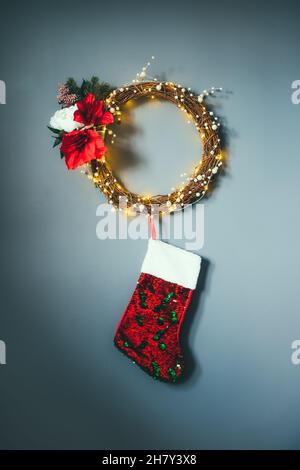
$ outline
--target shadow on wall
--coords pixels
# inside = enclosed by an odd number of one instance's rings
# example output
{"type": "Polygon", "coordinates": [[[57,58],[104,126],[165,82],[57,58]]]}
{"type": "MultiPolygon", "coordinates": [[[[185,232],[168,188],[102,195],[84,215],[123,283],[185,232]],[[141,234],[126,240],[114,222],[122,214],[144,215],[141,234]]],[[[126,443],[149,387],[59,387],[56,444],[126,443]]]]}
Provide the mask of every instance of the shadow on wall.
{"type": "MultiPolygon", "coordinates": [[[[190,306],[183,323],[181,334],[181,344],[185,361],[185,371],[180,382],[188,387],[192,386],[198,379],[202,372],[201,367],[196,361],[190,345],[190,339],[194,338],[203,310],[204,298],[206,291],[210,289],[212,265],[210,261],[206,258],[202,258],[201,269],[197,285],[190,306]]],[[[228,166],[228,162],[230,146],[230,139],[237,136],[236,132],[228,126],[224,117],[221,117],[222,125],[219,133],[221,141],[221,145],[223,157],[223,168],[222,177],[229,177],[228,166]]],[[[208,198],[212,195],[220,185],[223,179],[217,177],[213,182],[209,191],[208,198]]],[[[227,99],[232,95],[232,92],[226,91],[223,96],[227,99]]],[[[221,113],[221,103],[218,107],[214,106],[214,109],[219,109],[219,116],[221,113]]],[[[209,104],[207,107],[210,108],[209,104]]]]}
{"type": "MultiPolygon", "coordinates": [[[[185,368],[184,373],[178,382],[178,386],[192,387],[201,375],[202,371],[200,365],[194,356],[192,340],[195,336],[203,310],[205,293],[210,287],[212,266],[208,259],[202,257],[201,269],[197,285],[183,323],[180,335],[180,341],[183,353],[185,364],[185,368]]],[[[125,106],[123,114],[123,120],[126,126],[118,126],[118,140],[114,147],[110,147],[110,153],[114,168],[117,174],[125,168],[143,164],[140,157],[131,144],[131,138],[135,135],[141,133],[142,129],[135,124],[132,112],[132,107],[142,106],[149,101],[146,99],[137,99],[134,104],[129,101],[125,106]]],[[[207,100],[206,106],[208,110],[212,110],[220,116],[222,125],[219,132],[223,157],[223,170],[220,176],[224,177],[229,176],[228,169],[228,158],[231,138],[235,138],[236,134],[234,130],[228,127],[226,120],[222,115],[222,99],[220,98],[217,105],[209,100],[207,100]]],[[[211,184],[210,190],[207,195],[209,197],[216,192],[222,181],[222,177],[218,177],[211,184]]],[[[222,98],[229,99],[232,94],[230,91],[224,91],[222,98]]],[[[215,100],[216,96],[211,99],[215,100]]]]}
{"type": "MultiPolygon", "coordinates": [[[[134,147],[132,139],[135,136],[143,133],[142,127],[138,126],[134,118],[133,110],[143,106],[149,103],[149,99],[141,97],[135,100],[130,100],[123,106],[122,121],[122,125],[114,124],[111,126],[111,130],[117,134],[118,137],[113,146],[106,142],[109,148],[109,158],[114,172],[123,185],[124,183],[121,176],[123,170],[128,168],[144,166],[144,171],[147,171],[146,164],[134,147]]],[[[230,139],[238,137],[236,133],[233,129],[229,127],[225,117],[222,113],[222,107],[223,100],[231,98],[232,91],[227,90],[220,94],[211,96],[206,99],[206,108],[219,116],[221,124],[219,131],[220,136],[223,160],[222,174],[210,182],[210,186],[205,198],[209,198],[214,194],[221,184],[222,180],[221,176],[229,176],[229,164],[228,160],[230,152],[230,139]]],[[[157,98],[155,102],[159,101],[165,104],[166,100],[157,98]]]]}
{"type": "Polygon", "coordinates": [[[212,267],[210,262],[206,258],[202,258],[199,279],[188,310],[187,310],[180,334],[180,341],[183,352],[183,355],[185,363],[185,369],[182,377],[178,384],[183,384],[189,387],[193,385],[198,379],[202,372],[201,366],[195,358],[192,349],[193,347],[191,339],[195,337],[202,314],[203,310],[203,306],[205,299],[205,294],[210,286],[210,278],[212,267]]]}
{"type": "Polygon", "coordinates": [[[141,127],[137,125],[132,112],[134,107],[135,109],[147,103],[147,100],[142,98],[135,100],[135,104],[131,101],[127,102],[123,107],[122,118],[122,125],[115,124],[110,127],[117,134],[118,138],[113,146],[108,144],[109,150],[109,157],[114,171],[120,181],[123,181],[119,174],[125,169],[142,165],[144,163],[132,144],[132,137],[143,132],[141,127]]]}
{"type": "Polygon", "coordinates": [[[211,181],[206,197],[210,198],[213,195],[215,195],[217,189],[221,186],[222,182],[222,178],[230,176],[229,166],[230,144],[230,140],[237,137],[237,132],[232,128],[228,125],[227,118],[222,113],[222,102],[224,99],[228,99],[232,96],[233,92],[229,90],[225,90],[220,96],[218,93],[219,99],[217,103],[213,103],[210,101],[216,99],[216,95],[210,96],[206,103],[206,107],[209,111],[213,111],[215,115],[219,117],[221,125],[219,131],[218,131],[221,143],[222,155],[222,162],[223,164],[222,169],[222,173],[216,178],[211,181]]]}

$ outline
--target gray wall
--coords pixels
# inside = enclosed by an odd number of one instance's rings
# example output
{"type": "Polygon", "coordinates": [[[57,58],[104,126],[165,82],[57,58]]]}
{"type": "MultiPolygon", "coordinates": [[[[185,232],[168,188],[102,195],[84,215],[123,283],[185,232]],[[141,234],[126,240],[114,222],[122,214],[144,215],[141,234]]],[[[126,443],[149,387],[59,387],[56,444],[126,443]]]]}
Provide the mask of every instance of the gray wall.
{"type": "MultiPolygon", "coordinates": [[[[7,104],[0,106],[1,162],[1,300],[0,339],[7,343],[7,365],[0,367],[0,448],[200,448],[300,448],[300,367],[290,364],[291,342],[300,337],[299,300],[299,144],[300,106],[291,104],[291,82],[299,77],[299,4],[295,1],[264,3],[220,1],[150,2],[73,2],[1,2],[1,42],[0,79],[7,83],[7,104]],[[200,90],[214,84],[229,91],[216,100],[217,112],[226,118],[230,158],[228,170],[213,196],[205,203],[205,244],[200,254],[206,259],[199,287],[187,316],[183,334],[188,366],[186,382],[174,387],[154,381],[115,349],[112,342],[114,330],[134,287],[146,248],[146,241],[117,240],[99,241],[96,237],[96,206],[104,199],[81,174],[68,172],[56,151],[51,150],[51,139],[45,125],[56,108],[56,85],[71,75],[78,79],[96,74],[118,85],[130,80],[153,53],[157,57],[152,71],[200,90]]],[[[146,107],[139,110],[141,134],[134,137],[141,159],[133,165],[131,187],[136,176],[149,185],[148,170],[156,174],[158,165],[164,165],[156,184],[168,190],[166,163],[174,164],[173,181],[193,160],[192,147],[182,156],[164,118],[177,110],[161,106],[154,115],[170,139],[159,133],[149,140],[148,126],[155,126],[146,107]],[[148,136],[143,149],[143,132],[148,136]]],[[[182,124],[177,137],[190,142],[190,131],[182,124]]]]}

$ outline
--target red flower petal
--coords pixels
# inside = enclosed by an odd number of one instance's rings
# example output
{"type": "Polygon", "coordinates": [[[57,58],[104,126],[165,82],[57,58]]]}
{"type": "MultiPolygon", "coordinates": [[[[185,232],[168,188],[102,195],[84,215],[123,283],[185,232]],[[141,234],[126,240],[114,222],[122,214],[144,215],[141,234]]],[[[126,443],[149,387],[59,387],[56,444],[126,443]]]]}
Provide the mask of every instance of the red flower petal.
{"type": "Polygon", "coordinates": [[[96,100],[96,99],[94,95],[95,94],[89,93],[88,93],[82,102],[87,106],[91,106],[96,100]]]}
{"type": "Polygon", "coordinates": [[[100,123],[100,124],[107,125],[108,125],[114,122],[114,118],[112,114],[111,113],[107,111],[108,112],[104,112],[101,118],[100,123]]]}
{"type": "Polygon", "coordinates": [[[62,140],[61,151],[65,157],[66,164],[69,169],[74,169],[96,158],[102,158],[105,153],[106,149],[102,138],[96,131],[88,129],[89,130],[73,131],[64,135],[62,140]]]}
{"type": "Polygon", "coordinates": [[[76,121],[88,126],[91,125],[98,125],[102,124],[104,125],[109,124],[113,122],[113,116],[108,112],[103,112],[103,101],[97,101],[95,97],[92,93],[89,93],[83,100],[77,103],[77,109],[74,113],[73,119],[76,121]]]}
{"type": "Polygon", "coordinates": [[[95,101],[93,105],[93,111],[92,109],[93,114],[94,124],[99,124],[99,119],[100,121],[101,117],[103,114],[102,107],[103,109],[103,102],[101,101],[95,101]]]}
{"type": "MultiPolygon", "coordinates": [[[[80,123],[85,124],[85,119],[82,114],[80,110],[75,110],[73,116],[73,120],[80,123]]],[[[79,102],[77,105],[78,106],[79,102]]]]}
{"type": "Polygon", "coordinates": [[[88,132],[90,136],[90,144],[93,151],[94,157],[92,158],[96,159],[95,158],[99,159],[103,157],[107,149],[102,138],[101,137],[97,132],[93,130],[89,130],[88,132]]]}

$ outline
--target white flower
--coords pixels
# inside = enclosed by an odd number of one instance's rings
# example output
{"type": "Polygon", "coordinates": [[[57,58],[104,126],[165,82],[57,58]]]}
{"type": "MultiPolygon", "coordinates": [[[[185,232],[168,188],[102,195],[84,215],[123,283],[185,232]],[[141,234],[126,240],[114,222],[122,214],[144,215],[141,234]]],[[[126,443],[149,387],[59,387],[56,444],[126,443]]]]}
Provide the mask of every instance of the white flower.
{"type": "Polygon", "coordinates": [[[83,124],[82,124],[78,122],[74,121],[73,117],[74,113],[77,109],[77,105],[75,103],[75,105],[65,108],[59,110],[55,112],[55,114],[51,117],[50,122],[50,127],[54,128],[55,129],[67,132],[70,132],[76,129],[83,127],[83,124]]]}

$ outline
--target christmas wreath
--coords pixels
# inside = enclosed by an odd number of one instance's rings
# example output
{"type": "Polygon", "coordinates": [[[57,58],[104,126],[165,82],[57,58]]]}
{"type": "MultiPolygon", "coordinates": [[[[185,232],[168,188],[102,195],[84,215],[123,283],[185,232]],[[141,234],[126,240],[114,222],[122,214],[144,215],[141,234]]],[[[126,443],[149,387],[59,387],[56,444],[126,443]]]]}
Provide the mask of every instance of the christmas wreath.
{"type": "Polygon", "coordinates": [[[96,76],[89,81],[84,79],[80,87],[72,77],[64,84],[59,87],[58,102],[62,108],[51,117],[49,129],[54,133],[54,146],[60,145],[60,154],[65,160],[68,169],[75,169],[80,166],[84,166],[83,171],[105,195],[109,201],[115,208],[119,208],[120,199],[124,198],[128,206],[135,212],[151,213],[155,205],[162,213],[175,211],[202,198],[208,191],[211,183],[222,164],[221,141],[219,135],[220,121],[208,108],[204,100],[222,89],[212,87],[198,95],[189,88],[184,87],[180,84],[169,81],[161,81],[147,78],[147,65],[131,83],[114,89],[107,82],[100,82],[96,76]],[[105,142],[108,138],[113,144],[116,134],[108,127],[115,122],[121,123],[123,106],[129,101],[144,98],[167,100],[175,105],[186,115],[189,122],[194,124],[199,134],[203,148],[203,155],[191,174],[176,189],[165,195],[146,196],[130,192],[114,174],[105,142]]]}

